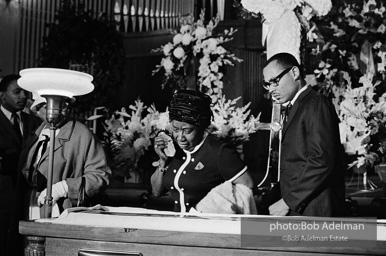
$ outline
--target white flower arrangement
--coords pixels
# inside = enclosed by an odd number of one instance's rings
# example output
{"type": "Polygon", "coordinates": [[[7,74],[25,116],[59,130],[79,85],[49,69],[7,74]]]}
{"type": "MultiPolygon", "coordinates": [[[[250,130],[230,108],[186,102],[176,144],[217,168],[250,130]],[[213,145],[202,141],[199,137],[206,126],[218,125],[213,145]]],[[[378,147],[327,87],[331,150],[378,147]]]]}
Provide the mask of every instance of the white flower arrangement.
{"type": "Polygon", "coordinates": [[[171,131],[170,125],[168,121],[168,112],[161,113],[156,110],[154,105],[147,107],[139,99],[134,103],[136,104],[128,106],[132,113],[128,113],[126,109],[122,108],[120,111],[116,111],[110,115],[106,108],[98,108],[105,110],[105,115],[97,115],[89,117],[87,120],[94,120],[105,116],[105,119],[103,125],[105,129],[103,143],[106,149],[110,154],[112,161],[112,165],[114,172],[114,176],[130,178],[132,172],[138,172],[142,171],[138,164],[139,161],[152,144],[152,140],[159,129],[171,131]]]}
{"type": "Polygon", "coordinates": [[[115,169],[122,171],[121,176],[129,177],[132,170],[137,171],[138,169],[137,163],[151,144],[150,140],[151,128],[150,120],[142,117],[144,111],[146,107],[140,100],[136,100],[135,105],[130,105],[131,113],[127,113],[126,109],[122,107],[121,111],[116,111],[109,119],[105,121],[107,131],[110,135],[110,144],[112,155],[112,159],[115,169]]]}
{"type": "Polygon", "coordinates": [[[386,61],[386,45],[383,39],[386,33],[386,27],[383,21],[386,17],[386,11],[382,0],[366,0],[364,1],[344,1],[339,5],[333,7],[332,15],[317,23],[318,29],[323,35],[323,47],[318,46],[318,50],[314,52],[321,57],[321,66],[313,72],[318,79],[318,90],[333,100],[341,121],[340,126],[341,140],[348,155],[352,155],[356,158],[349,166],[372,166],[385,161],[386,149],[385,105],[384,101],[386,88],[386,77],[385,73],[386,61]],[[363,62],[365,66],[361,68],[359,61],[363,62]],[[319,53],[319,48],[323,49],[319,53]]]}
{"type": "MultiPolygon", "coordinates": [[[[362,2],[343,1],[341,6],[336,6],[331,17],[327,17],[318,24],[319,31],[323,33],[323,40],[322,61],[329,61],[334,67],[338,67],[339,72],[342,71],[352,72],[360,69],[357,62],[357,58],[368,66],[366,71],[374,74],[378,72],[384,75],[386,63],[386,44],[383,39],[386,33],[386,25],[382,22],[386,17],[386,9],[382,0],[366,0],[362,2]]],[[[317,51],[318,55],[321,52],[317,51]]]]}
{"type": "Polygon", "coordinates": [[[172,41],[158,48],[153,50],[153,52],[163,52],[164,56],[161,61],[161,65],[157,65],[153,73],[154,74],[162,70],[164,73],[165,78],[162,86],[169,85],[175,89],[186,87],[187,71],[192,60],[196,59],[198,62],[198,89],[212,97],[212,102],[216,102],[218,98],[222,96],[223,83],[222,79],[224,75],[223,68],[228,65],[233,66],[235,61],[239,62],[243,61],[237,57],[225,48],[224,44],[233,39],[232,35],[237,31],[232,28],[221,33],[215,33],[214,30],[217,26],[219,22],[219,17],[217,16],[206,25],[204,23],[205,18],[203,10],[199,18],[195,23],[193,18],[181,21],[181,27],[179,31],[173,31],[174,36],[172,41]]]}
{"type": "Polygon", "coordinates": [[[352,155],[357,155],[357,159],[348,166],[350,167],[355,165],[358,167],[365,165],[373,166],[376,162],[380,162],[385,155],[386,151],[386,101],[385,103],[386,94],[382,95],[377,102],[373,99],[376,94],[374,91],[376,86],[379,85],[379,81],[373,84],[372,81],[373,76],[369,74],[361,77],[359,82],[364,85],[357,88],[353,88],[349,85],[344,94],[344,99],[340,105],[340,127],[341,141],[345,148],[347,154],[352,155]]]}
{"type": "Polygon", "coordinates": [[[236,107],[237,102],[241,97],[231,100],[226,100],[225,96],[222,96],[212,108],[213,118],[210,130],[212,134],[216,135],[219,139],[236,147],[244,142],[249,140],[249,135],[256,132],[258,127],[260,115],[256,117],[250,114],[249,105],[250,107],[250,102],[242,107],[240,108],[236,107]]]}
{"type": "MultiPolygon", "coordinates": [[[[373,97],[374,93],[372,84],[364,83],[363,87],[353,88],[352,89],[350,84],[343,95],[344,99],[340,104],[339,116],[341,121],[340,126],[341,141],[344,146],[347,153],[350,154],[356,154],[361,155],[365,153],[365,148],[361,141],[368,135],[369,129],[366,120],[369,114],[370,109],[374,104],[373,97]]],[[[368,80],[368,78],[363,77],[361,81],[368,80]]]]}

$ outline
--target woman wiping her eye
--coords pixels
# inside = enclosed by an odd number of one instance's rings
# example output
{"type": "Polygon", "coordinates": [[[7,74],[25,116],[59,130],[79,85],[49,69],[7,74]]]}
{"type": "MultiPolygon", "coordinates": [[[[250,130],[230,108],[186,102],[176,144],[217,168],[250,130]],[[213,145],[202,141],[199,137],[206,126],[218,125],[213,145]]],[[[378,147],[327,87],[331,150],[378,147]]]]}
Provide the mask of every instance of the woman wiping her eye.
{"type": "Polygon", "coordinates": [[[173,128],[171,137],[164,133],[162,133],[155,138],[155,150],[159,157],[159,166],[151,178],[152,189],[155,196],[160,196],[169,190],[175,204],[174,210],[180,212],[188,212],[198,204],[212,189],[225,182],[228,181],[234,184],[242,184],[250,188],[254,185],[247,167],[240,158],[239,154],[231,147],[218,141],[216,137],[208,133],[207,130],[211,122],[212,112],[210,107],[211,103],[211,98],[207,95],[197,91],[187,90],[181,90],[174,94],[169,107],[169,117],[173,128]],[[178,147],[174,150],[171,138],[178,147]],[[176,152],[172,155],[171,156],[171,152],[176,152]]]}

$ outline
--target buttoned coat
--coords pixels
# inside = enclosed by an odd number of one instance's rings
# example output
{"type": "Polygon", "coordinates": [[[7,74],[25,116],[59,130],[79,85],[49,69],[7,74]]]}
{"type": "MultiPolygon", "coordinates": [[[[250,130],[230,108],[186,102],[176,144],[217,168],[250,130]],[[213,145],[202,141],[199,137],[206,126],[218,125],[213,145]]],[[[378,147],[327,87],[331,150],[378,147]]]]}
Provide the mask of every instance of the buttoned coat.
{"type": "Polygon", "coordinates": [[[342,164],[342,147],[340,142],[339,127],[339,120],[337,116],[335,108],[329,99],[317,93],[312,88],[308,88],[300,94],[289,113],[288,120],[283,127],[282,136],[282,151],[280,165],[281,171],[280,182],[281,194],[284,201],[290,208],[290,215],[296,215],[301,214],[307,216],[338,216],[343,214],[342,212],[344,205],[344,170],[342,164]]]}
{"type": "MultiPolygon", "coordinates": [[[[84,190],[86,196],[90,198],[96,195],[108,185],[111,172],[104,150],[100,142],[89,129],[87,126],[77,121],[69,121],[63,126],[55,137],[53,177],[53,184],[66,179],[68,187],[68,199],[64,200],[60,206],[64,209],[70,207],[76,206],[78,199],[82,181],[82,177],[86,178],[84,190]]],[[[33,145],[37,142],[39,136],[46,123],[43,123],[28,140],[21,154],[20,160],[21,172],[24,179],[30,187],[36,187],[40,191],[46,188],[46,178],[48,174],[49,166],[49,149],[44,153],[38,163],[36,169],[38,170],[33,173],[31,181],[27,181],[29,173],[30,159],[31,154],[28,154],[33,145]],[[38,178],[44,176],[43,183],[38,184],[38,178]]]]}
{"type": "Polygon", "coordinates": [[[171,197],[175,202],[174,211],[188,211],[193,207],[214,188],[225,181],[233,181],[242,174],[247,171],[247,167],[235,149],[228,145],[219,141],[214,135],[208,135],[204,140],[204,142],[195,147],[194,151],[184,151],[178,149],[166,172],[163,177],[163,187],[170,192],[171,197]]]}

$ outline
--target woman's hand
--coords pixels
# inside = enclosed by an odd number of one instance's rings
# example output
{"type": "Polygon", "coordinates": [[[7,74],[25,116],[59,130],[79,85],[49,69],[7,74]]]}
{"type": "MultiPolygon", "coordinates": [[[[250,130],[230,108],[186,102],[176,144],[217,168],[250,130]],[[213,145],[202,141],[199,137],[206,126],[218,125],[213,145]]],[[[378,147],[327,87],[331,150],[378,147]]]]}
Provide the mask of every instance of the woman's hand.
{"type": "Polygon", "coordinates": [[[154,144],[154,149],[157,154],[160,158],[160,163],[161,167],[164,167],[169,157],[165,151],[166,149],[167,151],[168,145],[170,148],[170,143],[172,143],[172,141],[171,137],[167,135],[163,132],[161,132],[155,137],[154,144]]]}
{"type": "Polygon", "coordinates": [[[157,154],[160,157],[156,171],[152,174],[150,181],[151,181],[152,189],[152,194],[157,197],[162,195],[163,188],[162,185],[163,172],[160,170],[165,167],[168,157],[165,152],[168,143],[165,139],[165,137],[164,133],[160,133],[155,137],[154,144],[154,149],[157,154]]]}
{"type": "Polygon", "coordinates": [[[168,157],[173,157],[175,153],[175,149],[173,143],[172,138],[164,132],[160,132],[154,139],[154,149],[159,157],[158,166],[156,170],[152,175],[150,180],[152,187],[152,194],[157,197],[162,195],[164,190],[162,183],[164,172],[166,168],[166,164],[170,158],[168,157]]]}

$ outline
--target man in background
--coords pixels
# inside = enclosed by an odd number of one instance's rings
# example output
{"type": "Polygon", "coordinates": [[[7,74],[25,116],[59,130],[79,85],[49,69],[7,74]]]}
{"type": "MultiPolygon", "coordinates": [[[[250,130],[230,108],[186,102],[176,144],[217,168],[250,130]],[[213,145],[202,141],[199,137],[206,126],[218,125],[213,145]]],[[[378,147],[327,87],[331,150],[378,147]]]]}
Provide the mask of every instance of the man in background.
{"type": "Polygon", "coordinates": [[[281,199],[270,206],[269,210],[271,215],[283,216],[287,215],[294,216],[298,215],[311,216],[339,216],[343,215],[345,189],[344,178],[344,170],[341,162],[342,156],[342,146],[340,142],[339,123],[335,108],[330,100],[314,91],[311,87],[307,86],[303,78],[302,69],[295,57],[287,53],[278,53],[269,59],[263,71],[266,86],[277,103],[287,104],[287,115],[284,122],[282,133],[280,166],[281,170],[280,179],[281,199]]]}
{"type": "Polygon", "coordinates": [[[21,76],[12,74],[14,75],[8,75],[1,79],[0,84],[0,96],[1,100],[0,115],[0,255],[5,255],[5,247],[8,242],[8,232],[12,207],[12,203],[14,200],[19,157],[21,152],[22,146],[31,132],[40,125],[41,121],[38,117],[22,112],[26,105],[28,97],[28,92],[18,86],[17,81],[21,76]]]}

